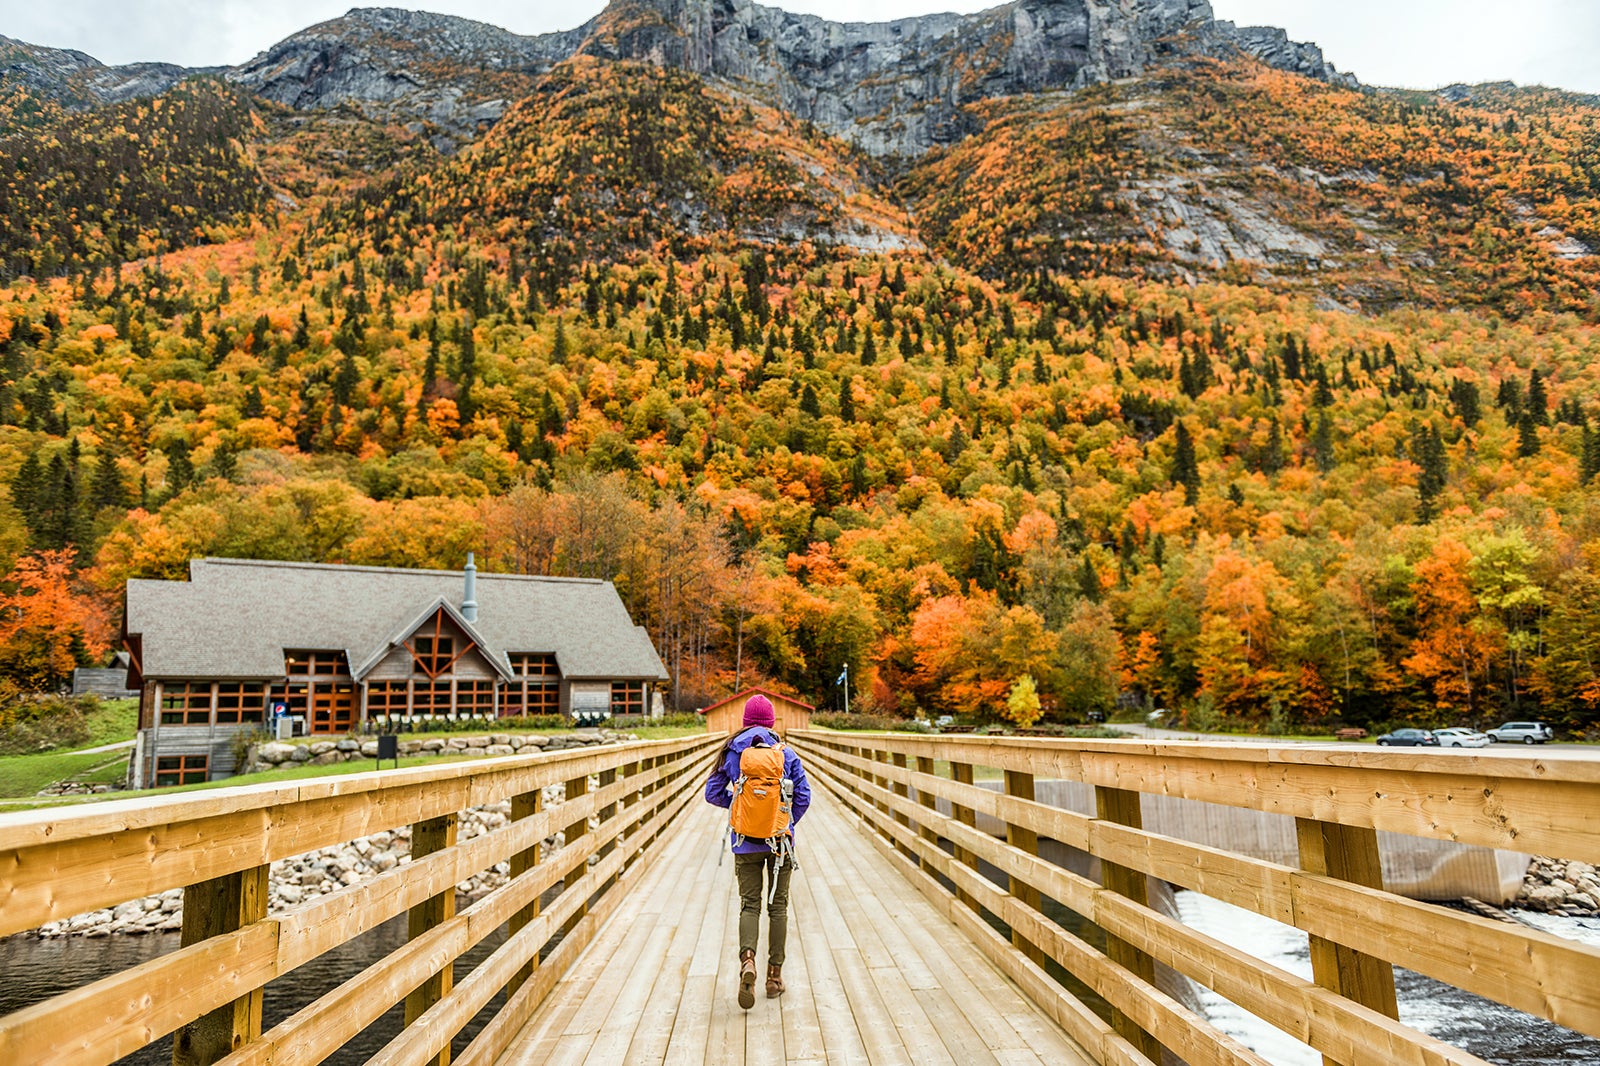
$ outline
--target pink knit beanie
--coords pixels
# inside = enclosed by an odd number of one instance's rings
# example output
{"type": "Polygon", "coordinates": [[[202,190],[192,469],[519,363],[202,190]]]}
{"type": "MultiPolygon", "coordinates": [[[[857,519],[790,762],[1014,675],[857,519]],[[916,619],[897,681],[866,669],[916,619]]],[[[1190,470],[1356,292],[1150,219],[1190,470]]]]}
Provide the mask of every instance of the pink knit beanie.
{"type": "Polygon", "coordinates": [[[767,697],[758,693],[749,698],[745,705],[743,717],[743,726],[747,728],[755,726],[760,726],[771,728],[775,725],[775,715],[773,705],[767,697]]]}

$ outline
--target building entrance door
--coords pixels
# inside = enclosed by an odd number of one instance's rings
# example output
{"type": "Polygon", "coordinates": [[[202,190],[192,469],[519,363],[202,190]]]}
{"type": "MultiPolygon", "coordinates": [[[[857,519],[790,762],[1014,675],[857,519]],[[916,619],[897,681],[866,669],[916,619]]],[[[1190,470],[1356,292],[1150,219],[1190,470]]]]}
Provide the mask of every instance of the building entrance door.
{"type": "Polygon", "coordinates": [[[310,732],[314,734],[342,734],[354,730],[356,714],[356,693],[353,685],[319,686],[314,688],[311,704],[310,732]]]}

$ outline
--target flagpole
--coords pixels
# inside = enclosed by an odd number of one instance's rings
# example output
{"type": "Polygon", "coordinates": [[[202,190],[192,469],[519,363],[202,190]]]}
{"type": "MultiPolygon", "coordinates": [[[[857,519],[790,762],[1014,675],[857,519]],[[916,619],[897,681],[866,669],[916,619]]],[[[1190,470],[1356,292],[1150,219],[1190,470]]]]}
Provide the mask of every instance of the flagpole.
{"type": "Polygon", "coordinates": [[[844,665],[843,673],[845,690],[844,695],[844,713],[849,714],[849,698],[850,694],[848,672],[848,661],[844,665]]]}

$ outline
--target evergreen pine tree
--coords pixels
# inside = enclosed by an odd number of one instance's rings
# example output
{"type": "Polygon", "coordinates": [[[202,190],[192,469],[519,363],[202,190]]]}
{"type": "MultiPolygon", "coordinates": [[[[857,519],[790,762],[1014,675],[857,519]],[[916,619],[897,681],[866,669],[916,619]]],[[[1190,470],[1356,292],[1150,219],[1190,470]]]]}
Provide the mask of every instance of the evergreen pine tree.
{"type": "Polygon", "coordinates": [[[1286,460],[1282,429],[1277,419],[1273,418],[1270,424],[1266,446],[1260,464],[1262,471],[1270,475],[1278,473],[1284,468],[1286,460]]]}
{"type": "Polygon", "coordinates": [[[174,495],[190,484],[194,479],[194,468],[192,463],[190,446],[186,440],[179,438],[166,446],[165,451],[169,461],[167,479],[169,490],[174,495]]]}
{"type": "Polygon", "coordinates": [[[844,422],[851,423],[855,422],[855,414],[851,380],[848,376],[841,379],[839,398],[839,416],[844,422]]]}
{"type": "Polygon", "coordinates": [[[1548,394],[1542,377],[1536,367],[1531,371],[1527,395],[1527,410],[1536,425],[1543,426],[1549,424],[1548,403],[1548,394]]]}
{"type": "Polygon", "coordinates": [[[550,362],[555,365],[560,365],[566,362],[568,355],[568,343],[564,326],[564,321],[558,317],[556,323],[550,357],[550,362]]]}
{"type": "Polygon", "coordinates": [[[128,495],[115,459],[109,450],[103,449],[98,457],[91,489],[91,507],[96,511],[107,508],[126,509],[128,505],[128,495]]]}
{"type": "Polygon", "coordinates": [[[811,384],[807,383],[803,389],[799,405],[801,412],[812,417],[820,417],[820,409],[817,396],[811,384]]]}
{"type": "Polygon", "coordinates": [[[953,420],[944,451],[944,457],[947,463],[954,464],[966,449],[967,441],[961,422],[957,420],[953,420]]]}
{"type": "Polygon", "coordinates": [[[1082,555],[1079,577],[1080,591],[1084,598],[1092,602],[1098,603],[1102,595],[1101,583],[1099,574],[1088,554],[1082,555]]]}
{"type": "Polygon", "coordinates": [[[1600,472],[1600,432],[1585,425],[1583,430],[1582,449],[1580,460],[1580,472],[1581,482],[1587,486],[1600,472]]]}
{"type": "Polygon", "coordinates": [[[864,338],[860,361],[863,366],[875,365],[877,354],[874,338],[874,332],[870,326],[864,330],[864,338]]]}
{"type": "Polygon", "coordinates": [[[45,485],[45,472],[36,450],[29,449],[10,486],[10,496],[13,504],[31,531],[37,536],[40,524],[39,520],[45,485]]]}
{"type": "Polygon", "coordinates": [[[1331,420],[1325,409],[1319,413],[1312,439],[1313,458],[1319,470],[1325,473],[1333,468],[1335,461],[1331,420]]]}
{"type": "Polygon", "coordinates": [[[1170,477],[1174,485],[1181,485],[1184,489],[1186,505],[1192,506],[1197,503],[1200,485],[1200,477],[1194,443],[1185,423],[1180,420],[1177,424],[1175,445],[1170,477]]]}
{"type": "Polygon", "coordinates": [[[1528,410],[1523,413],[1517,424],[1518,432],[1518,456],[1525,458],[1530,458],[1537,455],[1540,450],[1540,442],[1536,418],[1532,411],[1528,410]]]}

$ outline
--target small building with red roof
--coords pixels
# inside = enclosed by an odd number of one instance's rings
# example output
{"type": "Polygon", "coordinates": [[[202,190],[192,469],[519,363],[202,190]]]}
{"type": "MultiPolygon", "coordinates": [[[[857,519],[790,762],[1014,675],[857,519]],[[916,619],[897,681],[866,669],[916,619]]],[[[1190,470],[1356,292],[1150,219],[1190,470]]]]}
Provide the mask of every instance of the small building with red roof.
{"type": "Polygon", "coordinates": [[[745,705],[750,698],[758,694],[767,697],[773,705],[776,731],[781,735],[792,729],[809,729],[811,715],[816,711],[813,706],[796,698],[758,687],[751,687],[699,711],[707,721],[708,732],[734,734],[742,728],[745,705]]]}

